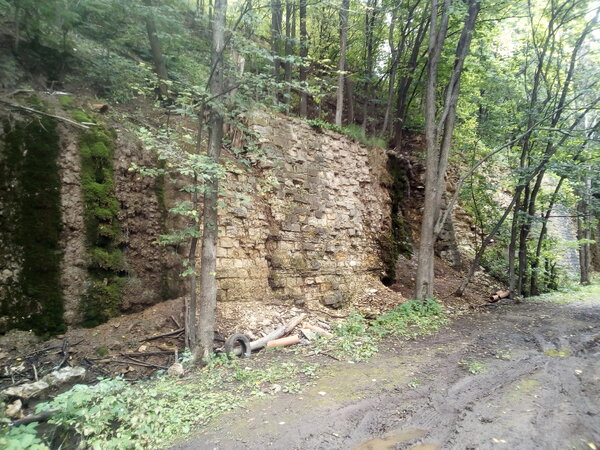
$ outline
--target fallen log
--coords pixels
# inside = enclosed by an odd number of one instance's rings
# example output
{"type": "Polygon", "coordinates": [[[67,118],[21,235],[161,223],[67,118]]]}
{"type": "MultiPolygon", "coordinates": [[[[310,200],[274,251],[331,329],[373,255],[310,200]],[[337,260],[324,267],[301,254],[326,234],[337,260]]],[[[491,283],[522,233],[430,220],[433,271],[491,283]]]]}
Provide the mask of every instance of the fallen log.
{"type": "Polygon", "coordinates": [[[292,335],[294,336],[290,336],[273,340],[269,341],[266,345],[266,348],[282,347],[291,345],[296,344],[300,342],[300,338],[296,335],[292,335]]]}
{"type": "Polygon", "coordinates": [[[328,337],[332,337],[334,335],[333,334],[326,330],[320,327],[309,324],[308,324],[303,327],[305,328],[315,332],[318,334],[328,337]]]}
{"type": "Polygon", "coordinates": [[[0,98],[0,103],[5,105],[11,108],[16,109],[27,112],[32,114],[49,117],[66,123],[79,128],[87,130],[90,127],[81,123],[71,120],[67,118],[50,114],[14,103],[1,99],[0,98]]]}
{"type": "MultiPolygon", "coordinates": [[[[303,313],[290,320],[288,323],[277,328],[277,329],[260,339],[250,342],[250,347],[251,351],[257,350],[262,348],[266,346],[271,341],[278,339],[291,332],[297,325],[303,321],[306,316],[307,315],[303,313]]],[[[233,352],[238,357],[241,353],[241,348],[236,348],[233,352]]]]}
{"type": "Polygon", "coordinates": [[[302,314],[290,320],[286,325],[281,326],[271,333],[264,337],[250,343],[251,350],[256,350],[265,347],[267,343],[271,341],[279,338],[292,331],[306,316],[306,314],[302,314]]]}
{"type": "Polygon", "coordinates": [[[493,303],[498,301],[501,299],[506,298],[510,296],[510,291],[508,290],[500,290],[490,296],[490,303],[493,303]]]}
{"type": "Polygon", "coordinates": [[[30,423],[37,422],[39,423],[48,421],[52,416],[61,411],[57,409],[50,409],[42,412],[36,415],[30,415],[18,420],[13,421],[10,425],[14,427],[22,425],[26,425],[30,423]]]}

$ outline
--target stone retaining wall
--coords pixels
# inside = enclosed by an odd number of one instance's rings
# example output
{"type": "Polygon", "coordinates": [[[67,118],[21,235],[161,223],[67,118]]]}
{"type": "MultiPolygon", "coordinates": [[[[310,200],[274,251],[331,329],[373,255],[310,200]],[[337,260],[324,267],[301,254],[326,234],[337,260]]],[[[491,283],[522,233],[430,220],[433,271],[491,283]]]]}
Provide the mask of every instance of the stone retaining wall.
{"type": "Polygon", "coordinates": [[[274,299],[300,304],[307,300],[318,299],[325,305],[335,306],[343,302],[369,279],[381,277],[382,269],[379,240],[390,228],[390,198],[381,181],[385,175],[386,153],[381,149],[368,149],[339,134],[328,131],[318,133],[303,121],[265,116],[253,117],[250,127],[258,134],[259,156],[253,153],[246,155],[255,170],[232,169],[223,185],[232,187],[224,197],[227,207],[221,209],[217,275],[219,282],[218,300],[223,301],[274,299]]]}

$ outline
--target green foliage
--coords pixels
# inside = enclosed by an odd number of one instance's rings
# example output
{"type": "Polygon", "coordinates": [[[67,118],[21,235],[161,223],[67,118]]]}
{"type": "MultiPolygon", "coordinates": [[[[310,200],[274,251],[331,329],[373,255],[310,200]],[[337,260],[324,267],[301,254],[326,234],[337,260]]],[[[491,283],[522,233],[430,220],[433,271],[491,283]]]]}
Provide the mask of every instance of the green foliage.
{"type": "Polygon", "coordinates": [[[120,206],[115,196],[113,167],[114,135],[103,127],[97,126],[82,135],[80,141],[81,171],[85,213],[86,237],[88,249],[88,270],[90,282],[83,300],[84,322],[85,326],[94,326],[119,314],[126,271],[123,252],[120,246],[122,240],[120,223],[118,217],[120,206]]]}
{"type": "Polygon", "coordinates": [[[10,219],[10,223],[2,223],[3,231],[12,230],[11,235],[14,242],[22,252],[22,269],[19,275],[20,293],[12,299],[2,299],[1,312],[15,326],[22,329],[31,329],[40,334],[56,334],[64,331],[63,312],[63,300],[60,282],[60,267],[61,255],[59,242],[62,226],[60,208],[60,178],[57,160],[59,153],[59,140],[55,122],[48,117],[26,123],[17,122],[11,127],[8,122],[4,122],[4,154],[0,161],[0,186],[5,188],[0,193],[4,205],[15,213],[11,217],[2,215],[1,221],[10,219]]]}
{"type": "Polygon", "coordinates": [[[45,450],[49,449],[40,438],[37,437],[37,427],[38,423],[34,422],[27,425],[21,425],[17,427],[0,427],[0,448],[7,450],[45,450]]]}
{"type": "MultiPolygon", "coordinates": [[[[316,366],[299,361],[267,364],[259,369],[243,366],[244,360],[230,360],[224,355],[211,357],[207,362],[207,367],[196,375],[180,380],[162,374],[150,380],[133,383],[120,379],[102,379],[95,385],[78,385],[49,402],[36,406],[37,412],[52,409],[60,410],[50,421],[66,433],[70,442],[78,442],[81,448],[117,449],[142,448],[160,448],[169,446],[175,439],[210,421],[226,411],[244,404],[249,398],[282,392],[295,394],[301,390],[301,384],[298,378],[301,368],[310,366],[311,372],[304,376],[314,376],[316,366]]],[[[18,436],[29,430],[17,430],[13,435],[18,436]]]]}
{"type": "Polygon", "coordinates": [[[334,329],[334,338],[318,340],[316,344],[317,352],[330,351],[334,353],[336,357],[358,361],[362,361],[368,359],[378,351],[378,346],[381,339],[387,336],[394,336],[404,338],[414,338],[419,335],[430,334],[436,331],[448,322],[442,307],[435,298],[429,298],[423,301],[411,300],[404,303],[369,322],[364,316],[357,312],[353,312],[334,329]]]}
{"type": "Polygon", "coordinates": [[[318,132],[323,132],[323,130],[328,130],[343,134],[368,147],[374,147],[387,148],[387,140],[374,136],[367,136],[363,134],[362,127],[355,125],[350,125],[342,127],[318,118],[316,119],[308,119],[306,123],[318,132]]]}
{"type": "Polygon", "coordinates": [[[475,375],[482,373],[486,371],[487,371],[487,366],[485,364],[475,360],[469,360],[465,361],[461,361],[459,364],[465,368],[470,374],[475,375]]]}
{"type": "Polygon", "coordinates": [[[59,97],[59,102],[61,106],[65,109],[68,109],[72,107],[74,102],[74,98],[72,96],[68,95],[62,95],[60,96],[59,97]]]}
{"type": "Polygon", "coordinates": [[[435,298],[431,297],[422,301],[414,300],[410,300],[387,312],[376,319],[373,325],[375,333],[382,335],[392,335],[413,338],[419,335],[430,334],[436,331],[448,321],[441,305],[435,298]]]}
{"type": "Polygon", "coordinates": [[[310,119],[305,122],[314,129],[320,132],[324,130],[330,130],[342,134],[343,132],[343,128],[339,126],[326,121],[321,119],[310,119]]]}
{"type": "Polygon", "coordinates": [[[352,312],[342,324],[335,328],[335,336],[338,337],[334,350],[337,356],[358,361],[362,361],[368,359],[379,350],[377,344],[378,339],[376,335],[368,332],[368,323],[365,317],[356,312],[352,312]]]}

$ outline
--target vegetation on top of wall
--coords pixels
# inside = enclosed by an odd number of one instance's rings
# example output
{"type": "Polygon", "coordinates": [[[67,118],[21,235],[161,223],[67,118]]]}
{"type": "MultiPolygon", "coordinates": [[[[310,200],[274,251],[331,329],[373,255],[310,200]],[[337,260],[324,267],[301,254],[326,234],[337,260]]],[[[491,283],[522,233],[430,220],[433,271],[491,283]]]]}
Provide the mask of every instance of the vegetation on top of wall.
{"type": "Polygon", "coordinates": [[[23,252],[19,277],[19,298],[3,299],[0,312],[9,318],[9,326],[34,331],[38,334],[51,335],[63,332],[65,328],[63,317],[64,305],[60,282],[60,267],[61,255],[59,242],[62,225],[60,207],[60,179],[57,161],[59,153],[59,139],[55,121],[50,118],[33,119],[28,122],[4,123],[4,156],[0,163],[0,186],[4,187],[5,209],[13,209],[15,222],[11,227],[12,241],[23,252]],[[10,180],[18,180],[17,184],[10,180]]]}
{"type": "Polygon", "coordinates": [[[115,137],[112,132],[98,125],[81,136],[80,143],[82,186],[84,201],[89,280],[86,294],[83,299],[84,326],[95,326],[119,314],[122,297],[122,290],[125,280],[125,264],[123,252],[120,246],[122,241],[121,226],[118,216],[120,205],[115,195],[113,167],[113,159],[115,137]]]}

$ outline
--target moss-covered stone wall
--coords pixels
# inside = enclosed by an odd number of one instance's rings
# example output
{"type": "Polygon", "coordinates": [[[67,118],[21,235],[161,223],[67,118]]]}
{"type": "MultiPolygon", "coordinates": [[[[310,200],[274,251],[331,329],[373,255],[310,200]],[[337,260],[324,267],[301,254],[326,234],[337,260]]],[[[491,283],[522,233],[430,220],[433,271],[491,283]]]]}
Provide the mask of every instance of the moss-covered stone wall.
{"type": "Polygon", "coordinates": [[[60,180],[57,163],[60,149],[56,123],[51,118],[27,118],[27,120],[3,120],[3,134],[0,144],[0,240],[0,270],[2,274],[0,290],[0,314],[5,319],[2,328],[32,329],[39,334],[57,334],[65,330],[63,318],[64,307],[60,281],[60,267],[61,255],[59,243],[61,229],[60,198],[60,180]]]}
{"type": "Polygon", "coordinates": [[[122,298],[122,292],[126,274],[124,256],[121,246],[122,242],[121,225],[118,217],[120,206],[115,194],[113,163],[114,145],[116,136],[104,127],[98,126],[83,134],[80,141],[82,189],[84,198],[84,210],[86,231],[88,266],[89,277],[87,291],[82,302],[84,325],[94,326],[119,314],[122,298]]]}

